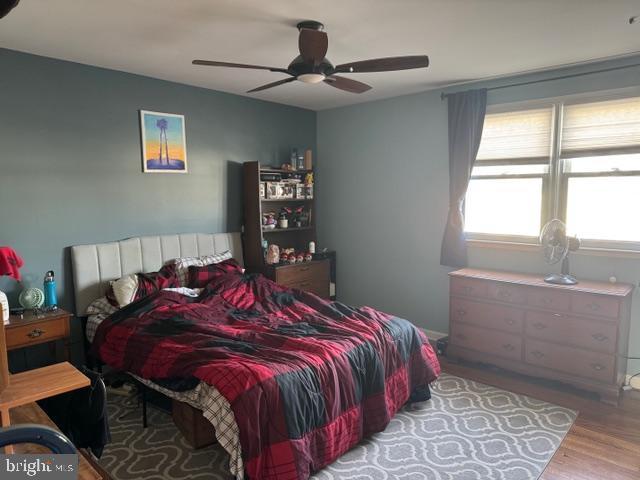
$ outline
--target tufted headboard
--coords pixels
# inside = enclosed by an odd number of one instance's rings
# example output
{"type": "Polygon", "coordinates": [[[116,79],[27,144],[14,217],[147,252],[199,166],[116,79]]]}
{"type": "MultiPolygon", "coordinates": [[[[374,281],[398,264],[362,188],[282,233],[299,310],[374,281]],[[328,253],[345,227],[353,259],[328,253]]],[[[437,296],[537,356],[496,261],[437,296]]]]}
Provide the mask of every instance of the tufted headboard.
{"type": "Polygon", "coordinates": [[[230,250],[234,258],[242,264],[243,260],[242,246],[240,233],[223,233],[211,234],[189,233],[168,235],[135,237],[113,242],[89,245],[80,245],[71,247],[71,255],[73,274],[76,313],[77,317],[86,315],[86,309],[96,299],[104,295],[109,282],[128,274],[157,271],[169,260],[181,257],[195,257],[219,253],[230,250]]]}

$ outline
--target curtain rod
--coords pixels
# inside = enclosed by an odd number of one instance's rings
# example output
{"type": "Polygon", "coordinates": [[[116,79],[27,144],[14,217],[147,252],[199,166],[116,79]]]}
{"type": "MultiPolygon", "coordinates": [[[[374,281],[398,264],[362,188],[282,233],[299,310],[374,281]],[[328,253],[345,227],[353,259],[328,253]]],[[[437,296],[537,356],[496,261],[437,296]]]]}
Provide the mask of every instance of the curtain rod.
{"type": "MultiPolygon", "coordinates": [[[[524,86],[533,84],[566,79],[600,73],[604,73],[619,70],[636,67],[640,67],[640,63],[612,67],[586,72],[577,73],[535,80],[519,82],[487,88],[487,91],[490,91],[520,86],[524,86]]],[[[441,99],[443,100],[451,95],[458,92],[447,93],[441,92],[441,99]]]]}

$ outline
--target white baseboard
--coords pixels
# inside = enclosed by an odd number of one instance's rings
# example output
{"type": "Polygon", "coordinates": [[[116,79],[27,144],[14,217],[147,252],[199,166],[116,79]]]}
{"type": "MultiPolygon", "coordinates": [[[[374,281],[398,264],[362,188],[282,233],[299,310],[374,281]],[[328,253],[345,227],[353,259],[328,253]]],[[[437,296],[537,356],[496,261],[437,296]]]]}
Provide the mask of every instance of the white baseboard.
{"type": "Polygon", "coordinates": [[[447,336],[448,335],[447,333],[439,332],[423,328],[421,329],[430,340],[435,341],[436,341],[447,336]]]}

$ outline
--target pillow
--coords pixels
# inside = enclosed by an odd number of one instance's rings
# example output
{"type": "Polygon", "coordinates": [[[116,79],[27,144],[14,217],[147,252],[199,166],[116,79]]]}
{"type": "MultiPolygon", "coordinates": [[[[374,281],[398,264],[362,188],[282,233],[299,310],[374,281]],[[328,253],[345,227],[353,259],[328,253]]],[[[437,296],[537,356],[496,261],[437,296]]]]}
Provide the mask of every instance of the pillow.
{"type": "Polygon", "coordinates": [[[133,300],[138,300],[147,296],[157,291],[167,288],[176,288],[180,287],[179,281],[175,264],[166,264],[158,272],[148,273],[137,273],[138,287],[134,295],[133,300]]]}
{"type": "Polygon", "coordinates": [[[189,288],[203,288],[212,280],[220,276],[230,273],[243,273],[243,269],[235,259],[229,259],[218,263],[202,266],[190,266],[188,269],[188,284],[189,288]]]}
{"type": "Polygon", "coordinates": [[[120,308],[121,308],[131,303],[135,297],[138,289],[139,283],[137,274],[131,274],[123,277],[118,280],[111,283],[112,294],[115,299],[120,308]]]}
{"type": "Polygon", "coordinates": [[[179,286],[185,287],[188,286],[188,268],[191,266],[195,266],[200,267],[221,262],[232,258],[231,252],[227,250],[221,253],[199,257],[188,257],[178,258],[173,261],[175,265],[179,283],[179,286]]]}

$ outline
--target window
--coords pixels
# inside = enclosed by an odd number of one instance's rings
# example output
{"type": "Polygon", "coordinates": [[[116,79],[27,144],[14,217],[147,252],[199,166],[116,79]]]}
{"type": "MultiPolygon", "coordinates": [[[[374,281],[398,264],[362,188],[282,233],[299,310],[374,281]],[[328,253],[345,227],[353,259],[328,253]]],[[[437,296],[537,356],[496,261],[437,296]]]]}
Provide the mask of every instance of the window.
{"type": "Polygon", "coordinates": [[[465,200],[465,228],[470,238],[524,241],[532,241],[537,237],[543,224],[552,218],[560,218],[566,222],[568,233],[582,239],[585,245],[613,248],[627,248],[640,249],[640,220],[632,215],[640,206],[640,97],[586,102],[557,102],[545,106],[505,112],[491,112],[486,115],[482,139],[465,200]]]}

